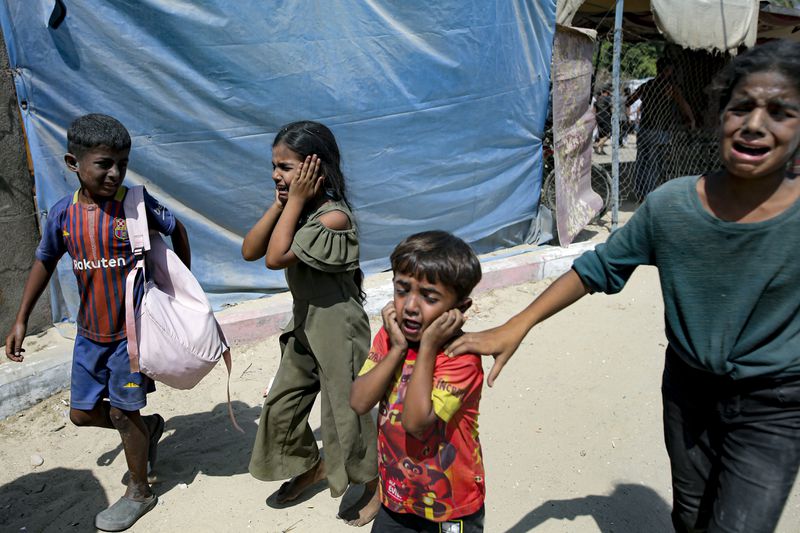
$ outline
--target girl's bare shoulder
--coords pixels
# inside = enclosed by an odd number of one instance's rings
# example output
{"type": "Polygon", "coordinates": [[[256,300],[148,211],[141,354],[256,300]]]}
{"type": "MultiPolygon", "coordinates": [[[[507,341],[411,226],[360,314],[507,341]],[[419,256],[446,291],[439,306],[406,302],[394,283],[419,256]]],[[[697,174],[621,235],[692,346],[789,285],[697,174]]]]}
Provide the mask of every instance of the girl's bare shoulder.
{"type": "Polygon", "coordinates": [[[319,220],[322,225],[329,229],[336,230],[347,230],[351,228],[350,218],[345,212],[338,209],[334,209],[320,215],[319,220]]]}

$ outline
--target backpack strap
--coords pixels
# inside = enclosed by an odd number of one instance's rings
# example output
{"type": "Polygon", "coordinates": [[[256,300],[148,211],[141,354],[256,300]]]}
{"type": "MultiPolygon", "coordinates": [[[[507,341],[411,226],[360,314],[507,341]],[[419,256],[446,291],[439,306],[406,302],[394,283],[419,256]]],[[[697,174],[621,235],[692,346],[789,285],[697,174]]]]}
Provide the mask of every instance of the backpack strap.
{"type": "Polygon", "coordinates": [[[123,206],[126,218],[126,225],[130,243],[133,252],[135,256],[138,250],[145,252],[150,250],[150,245],[149,232],[146,209],[144,198],[144,187],[140,185],[128,188],[127,192],[123,201],[123,206]]]}
{"type": "MultiPolygon", "coordinates": [[[[232,407],[230,396],[230,381],[232,370],[232,360],[229,346],[223,353],[222,355],[227,371],[227,380],[226,384],[227,398],[227,406],[229,417],[232,423],[233,427],[241,433],[244,434],[245,432],[237,423],[232,407]]],[[[217,321],[217,328],[220,338],[226,347],[228,343],[221,326],[217,321]]]]}
{"type": "Polygon", "coordinates": [[[141,272],[143,280],[145,275],[145,252],[150,250],[149,232],[144,199],[143,186],[135,186],[128,189],[124,199],[123,206],[126,218],[126,225],[130,244],[134,255],[135,265],[126,277],[125,296],[126,334],[128,341],[128,350],[131,374],[140,372],[138,341],[135,318],[135,309],[134,294],[136,276],[141,272]]]}
{"type": "MultiPolygon", "coordinates": [[[[230,351],[228,347],[222,355],[227,371],[227,381],[226,385],[227,393],[227,406],[229,417],[234,428],[244,435],[245,432],[237,423],[232,407],[230,395],[230,380],[232,369],[232,361],[230,351]]],[[[222,332],[220,327],[220,334],[222,332]]]]}
{"type": "Polygon", "coordinates": [[[137,261],[135,268],[127,275],[125,290],[126,334],[128,342],[127,348],[129,356],[130,369],[131,373],[136,373],[140,372],[138,343],[138,338],[136,330],[134,297],[135,281],[137,274],[140,270],[144,272],[144,261],[137,261]]]}

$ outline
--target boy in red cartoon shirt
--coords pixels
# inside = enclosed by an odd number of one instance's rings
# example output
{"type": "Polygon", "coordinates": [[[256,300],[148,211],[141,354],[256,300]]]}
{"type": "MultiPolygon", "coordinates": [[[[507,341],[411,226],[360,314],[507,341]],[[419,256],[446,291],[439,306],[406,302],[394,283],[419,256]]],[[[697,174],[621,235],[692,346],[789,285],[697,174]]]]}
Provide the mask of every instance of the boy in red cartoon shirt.
{"type": "Polygon", "coordinates": [[[470,247],[461,239],[442,231],[431,231],[410,236],[397,246],[391,256],[394,290],[393,300],[382,310],[383,326],[376,336],[369,356],[351,390],[351,405],[358,414],[368,413],[379,400],[378,435],[381,508],[374,522],[373,532],[401,531],[462,533],[483,532],[485,486],[483,464],[477,422],[483,375],[480,357],[472,354],[451,359],[443,354],[443,347],[458,333],[465,320],[462,314],[471,304],[469,294],[481,279],[480,263],[470,247]]]}

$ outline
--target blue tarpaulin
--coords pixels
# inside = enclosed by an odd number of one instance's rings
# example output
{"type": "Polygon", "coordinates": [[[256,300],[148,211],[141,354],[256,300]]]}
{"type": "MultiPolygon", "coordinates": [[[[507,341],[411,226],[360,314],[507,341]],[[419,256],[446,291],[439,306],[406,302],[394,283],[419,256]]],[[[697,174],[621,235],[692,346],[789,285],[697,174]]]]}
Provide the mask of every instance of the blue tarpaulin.
{"type": "MultiPolygon", "coordinates": [[[[359,226],[363,268],[369,272],[386,268],[390,251],[404,236],[427,229],[444,229],[463,237],[481,253],[523,242],[537,210],[541,178],[541,138],[546,114],[556,1],[490,0],[445,0],[424,3],[383,0],[115,0],[65,1],[66,15],[58,27],[48,27],[55,0],[0,1],[0,17],[34,165],[39,207],[43,212],[79,185],[63,163],[67,126],[76,117],[93,111],[118,117],[130,131],[134,142],[126,182],[144,185],[187,226],[192,246],[194,273],[217,304],[285,288],[283,273],[267,271],[262,262],[246,263],[240,257],[241,238],[274,199],[271,171],[271,141],[282,124],[301,119],[319,120],[332,128],[340,145],[348,188],[359,226]]],[[[61,261],[54,282],[54,317],[74,317],[78,299],[69,261],[61,261]]]]}

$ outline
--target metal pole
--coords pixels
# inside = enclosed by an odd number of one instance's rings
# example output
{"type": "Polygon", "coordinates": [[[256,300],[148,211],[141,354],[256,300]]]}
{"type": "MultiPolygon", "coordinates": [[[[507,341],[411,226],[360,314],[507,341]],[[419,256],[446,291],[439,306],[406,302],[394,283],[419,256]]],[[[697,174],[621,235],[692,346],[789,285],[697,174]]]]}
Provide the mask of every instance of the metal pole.
{"type": "Polygon", "coordinates": [[[619,176],[620,118],[620,63],[622,36],[622,28],[624,0],[617,0],[616,5],[613,50],[612,88],[613,92],[612,121],[612,189],[611,193],[612,207],[612,231],[617,229],[619,217],[619,176]]]}

